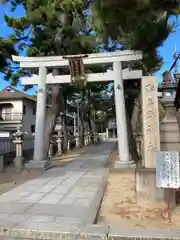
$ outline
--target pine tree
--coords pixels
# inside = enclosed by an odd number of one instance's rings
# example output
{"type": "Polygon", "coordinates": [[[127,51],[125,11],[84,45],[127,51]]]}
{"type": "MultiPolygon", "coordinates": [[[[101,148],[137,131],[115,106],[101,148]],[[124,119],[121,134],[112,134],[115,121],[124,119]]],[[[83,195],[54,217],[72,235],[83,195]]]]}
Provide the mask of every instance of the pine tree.
{"type": "Polygon", "coordinates": [[[110,37],[113,41],[121,44],[122,48],[125,49],[139,50],[143,52],[143,68],[145,73],[151,73],[159,69],[162,64],[163,59],[158,53],[158,47],[162,45],[169,35],[174,29],[176,25],[176,20],[170,24],[169,20],[171,16],[178,16],[180,8],[180,4],[178,0],[164,0],[166,1],[158,0],[120,0],[122,1],[114,0],[95,0],[93,4],[92,8],[94,15],[94,26],[95,30],[98,34],[103,43],[107,43],[110,37]]]}

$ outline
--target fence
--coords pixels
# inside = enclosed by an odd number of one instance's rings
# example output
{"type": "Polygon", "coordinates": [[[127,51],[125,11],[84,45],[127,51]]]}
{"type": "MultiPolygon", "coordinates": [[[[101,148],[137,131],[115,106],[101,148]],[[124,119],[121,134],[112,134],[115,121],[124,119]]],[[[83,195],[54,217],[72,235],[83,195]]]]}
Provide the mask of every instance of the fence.
{"type": "MultiPolygon", "coordinates": [[[[15,144],[13,142],[14,139],[12,138],[0,138],[0,155],[2,155],[10,153],[15,151],[15,144]]],[[[23,150],[29,150],[34,148],[34,137],[25,137],[23,141],[23,150]]]]}
{"type": "Polygon", "coordinates": [[[21,113],[2,113],[1,116],[1,120],[6,121],[22,121],[23,114],[21,113]]]}
{"type": "Polygon", "coordinates": [[[106,132],[102,133],[98,133],[99,137],[103,140],[107,139],[107,137],[108,137],[106,132]]]}

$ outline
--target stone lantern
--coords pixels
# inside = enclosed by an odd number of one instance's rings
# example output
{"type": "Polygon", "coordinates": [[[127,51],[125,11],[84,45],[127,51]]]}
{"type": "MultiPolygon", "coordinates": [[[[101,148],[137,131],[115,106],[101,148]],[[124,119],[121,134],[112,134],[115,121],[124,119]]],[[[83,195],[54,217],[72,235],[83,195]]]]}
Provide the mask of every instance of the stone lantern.
{"type": "Polygon", "coordinates": [[[57,140],[56,141],[59,155],[60,154],[62,154],[62,145],[63,139],[63,135],[61,131],[58,131],[57,140]]]}
{"type": "Polygon", "coordinates": [[[161,150],[164,151],[176,151],[180,152],[180,138],[178,125],[176,117],[176,110],[174,106],[174,101],[176,93],[177,84],[173,83],[163,83],[159,85],[158,90],[162,93],[161,95],[160,102],[164,109],[165,115],[161,121],[160,124],[160,132],[161,150]]]}
{"type": "Polygon", "coordinates": [[[19,170],[21,170],[23,165],[23,138],[26,133],[24,133],[21,131],[21,127],[19,126],[18,125],[17,130],[13,135],[13,136],[15,139],[14,138],[13,142],[15,145],[16,152],[16,156],[14,160],[15,167],[19,170]]]}
{"type": "Polygon", "coordinates": [[[75,136],[76,148],[79,148],[80,143],[79,139],[80,141],[79,137],[79,133],[76,133],[75,136]]]}
{"type": "Polygon", "coordinates": [[[53,155],[54,151],[53,147],[54,148],[55,139],[55,135],[52,135],[52,137],[50,141],[50,142],[49,150],[48,155],[50,159],[53,155]]]}

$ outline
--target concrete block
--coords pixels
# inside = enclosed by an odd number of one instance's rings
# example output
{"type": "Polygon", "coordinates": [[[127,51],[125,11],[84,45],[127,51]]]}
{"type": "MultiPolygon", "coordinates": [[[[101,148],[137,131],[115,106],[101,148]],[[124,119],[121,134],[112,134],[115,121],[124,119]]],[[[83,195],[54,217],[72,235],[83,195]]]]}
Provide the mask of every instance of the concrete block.
{"type": "Polygon", "coordinates": [[[83,207],[77,207],[79,206],[74,207],[74,205],[56,204],[42,204],[38,203],[34,205],[26,211],[26,214],[31,215],[37,215],[54,216],[59,216],[76,218],[80,218],[84,217],[87,212],[87,208],[83,207]]]}
{"type": "Polygon", "coordinates": [[[80,206],[87,207],[90,205],[91,205],[92,199],[84,198],[77,198],[79,199],[75,200],[74,205],[80,206]]]}
{"type": "Polygon", "coordinates": [[[46,232],[48,231],[52,233],[53,232],[55,231],[60,232],[67,232],[74,227],[74,229],[76,229],[78,228],[72,225],[74,224],[64,224],[56,222],[36,222],[28,220],[26,222],[18,224],[17,227],[18,228],[29,229],[37,231],[46,232]]]}
{"type": "Polygon", "coordinates": [[[25,168],[28,169],[38,169],[47,170],[53,167],[52,163],[51,162],[47,160],[41,161],[37,161],[31,160],[33,161],[30,161],[25,164],[25,168]]]}
{"type": "Polygon", "coordinates": [[[0,203],[4,203],[17,202],[21,200],[22,196],[15,196],[9,195],[8,197],[8,193],[6,197],[6,195],[2,196],[0,196],[0,203]]]}
{"type": "Polygon", "coordinates": [[[7,214],[0,214],[0,227],[5,228],[11,228],[13,227],[22,221],[26,221],[30,216],[29,215],[25,215],[13,214],[15,215],[7,214]]]}
{"type": "Polygon", "coordinates": [[[60,208],[59,209],[59,214],[60,212],[61,216],[68,217],[77,218],[81,219],[82,218],[87,214],[88,210],[87,208],[82,206],[78,206],[74,207],[74,205],[64,205],[62,203],[60,208]]]}
{"type": "Polygon", "coordinates": [[[48,183],[51,185],[54,185],[55,187],[60,185],[64,180],[65,179],[55,179],[57,178],[54,179],[48,183]]]}
{"type": "Polygon", "coordinates": [[[53,222],[57,219],[56,218],[55,216],[46,216],[42,215],[44,216],[40,215],[36,215],[31,217],[27,220],[33,222],[44,222],[42,223],[47,222],[48,223],[49,222],[53,222]]]}
{"type": "Polygon", "coordinates": [[[1,195],[0,196],[0,202],[16,202],[20,200],[22,198],[30,194],[32,192],[28,192],[24,191],[26,192],[22,191],[24,192],[20,191],[20,192],[16,190],[12,189],[14,190],[12,190],[1,195]]]}
{"type": "Polygon", "coordinates": [[[106,239],[108,240],[109,228],[107,225],[85,225],[87,226],[83,226],[80,228],[81,230],[80,236],[84,239],[97,240],[106,240],[106,239]]]}
{"type": "Polygon", "coordinates": [[[41,186],[43,187],[38,188],[36,192],[39,193],[48,193],[52,191],[54,191],[52,190],[56,187],[54,185],[50,185],[49,183],[46,185],[41,186]]]}
{"type": "Polygon", "coordinates": [[[65,186],[61,185],[57,187],[55,187],[52,191],[52,193],[67,194],[70,190],[72,188],[66,188],[65,186]]]}
{"type": "Polygon", "coordinates": [[[124,227],[110,226],[109,239],[114,240],[122,240],[120,239],[126,240],[127,238],[127,240],[131,239],[132,240],[142,239],[151,240],[149,239],[158,240],[168,240],[179,239],[180,234],[179,229],[177,230],[176,228],[176,230],[172,228],[166,229],[161,229],[155,228],[157,229],[139,228],[124,227]]]}
{"type": "Polygon", "coordinates": [[[56,217],[55,222],[69,224],[78,224],[78,226],[81,222],[78,218],[64,217],[58,217],[60,216],[56,217]]]}
{"type": "Polygon", "coordinates": [[[67,196],[59,202],[61,203],[59,204],[70,205],[71,205],[75,203],[75,198],[73,197],[67,197],[67,196]]]}
{"type": "Polygon", "coordinates": [[[34,205],[26,211],[27,214],[32,215],[38,215],[53,216],[58,216],[59,208],[57,205],[47,204],[41,204],[37,203],[34,205]]]}
{"type": "Polygon", "coordinates": [[[12,202],[10,203],[1,203],[0,206],[0,214],[24,214],[24,212],[25,212],[33,205],[31,204],[16,203],[12,202]]]}
{"type": "Polygon", "coordinates": [[[14,188],[14,189],[1,195],[2,196],[6,196],[17,197],[18,196],[23,197],[28,195],[33,192],[27,190],[27,189],[23,191],[18,191],[17,188],[14,188]]]}
{"type": "Polygon", "coordinates": [[[117,169],[134,168],[133,169],[137,166],[136,165],[134,161],[132,161],[125,162],[118,160],[117,160],[116,162],[115,160],[114,168],[117,169]]]}
{"type": "Polygon", "coordinates": [[[46,194],[47,193],[33,193],[29,195],[22,198],[19,202],[20,203],[36,203],[40,201],[46,194]]]}
{"type": "Polygon", "coordinates": [[[20,156],[19,157],[15,157],[13,161],[17,170],[17,171],[21,171],[23,168],[23,162],[24,158],[20,156]]]}
{"type": "Polygon", "coordinates": [[[160,201],[164,203],[166,202],[166,198],[165,189],[159,188],[156,187],[156,169],[139,168],[141,169],[136,169],[136,191],[137,199],[147,200],[156,201],[160,201]]]}
{"type": "MultiPolygon", "coordinates": [[[[64,225],[66,224],[58,223],[42,223],[30,222],[31,221],[23,223],[17,225],[16,229],[12,229],[5,234],[7,234],[15,240],[15,239],[19,240],[22,239],[27,240],[31,239],[38,240],[43,240],[61,239],[76,240],[76,239],[80,240],[79,235],[80,237],[80,230],[77,225],[72,224],[64,225]]],[[[4,233],[0,231],[0,235],[3,236],[1,233],[4,233]]]]}
{"type": "Polygon", "coordinates": [[[28,192],[33,193],[31,192],[36,192],[38,188],[39,189],[41,187],[33,185],[31,185],[33,186],[24,184],[22,185],[21,185],[13,189],[13,191],[22,192],[28,192]]]}
{"type": "Polygon", "coordinates": [[[50,183],[48,182],[52,181],[52,177],[48,178],[39,177],[41,178],[36,178],[27,182],[28,183],[22,184],[25,186],[37,186],[35,187],[39,186],[43,186],[45,184],[50,183]]]}
{"type": "Polygon", "coordinates": [[[39,204],[57,204],[64,196],[65,195],[61,195],[58,193],[50,193],[46,195],[44,195],[46,196],[42,198],[39,202],[39,204]]]}

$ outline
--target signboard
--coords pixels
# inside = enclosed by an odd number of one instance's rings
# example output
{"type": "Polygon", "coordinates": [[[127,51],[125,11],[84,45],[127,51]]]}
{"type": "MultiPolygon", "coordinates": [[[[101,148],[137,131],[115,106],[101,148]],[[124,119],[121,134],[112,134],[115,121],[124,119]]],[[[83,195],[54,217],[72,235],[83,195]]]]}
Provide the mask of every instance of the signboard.
{"type": "Polygon", "coordinates": [[[157,153],[156,162],[156,187],[161,188],[179,188],[180,186],[180,177],[179,172],[180,174],[179,167],[179,154],[178,152],[174,152],[162,151],[164,152],[159,152],[157,153]]]}

